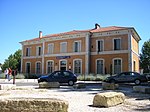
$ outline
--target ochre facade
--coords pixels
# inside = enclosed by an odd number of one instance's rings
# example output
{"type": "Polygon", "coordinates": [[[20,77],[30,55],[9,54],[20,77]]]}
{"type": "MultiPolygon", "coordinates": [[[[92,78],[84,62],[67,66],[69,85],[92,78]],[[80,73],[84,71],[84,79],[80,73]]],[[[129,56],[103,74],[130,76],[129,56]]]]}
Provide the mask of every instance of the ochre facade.
{"type": "Polygon", "coordinates": [[[21,42],[22,46],[22,62],[21,67],[23,73],[38,74],[47,74],[52,72],[56,70],[70,70],[77,74],[88,74],[92,73],[97,74],[114,74],[126,71],[134,71],[139,72],[139,44],[140,38],[134,28],[130,27],[118,27],[112,26],[114,27],[96,27],[90,30],[75,30],[68,32],[62,33],[43,36],[33,39],[21,42]]]}

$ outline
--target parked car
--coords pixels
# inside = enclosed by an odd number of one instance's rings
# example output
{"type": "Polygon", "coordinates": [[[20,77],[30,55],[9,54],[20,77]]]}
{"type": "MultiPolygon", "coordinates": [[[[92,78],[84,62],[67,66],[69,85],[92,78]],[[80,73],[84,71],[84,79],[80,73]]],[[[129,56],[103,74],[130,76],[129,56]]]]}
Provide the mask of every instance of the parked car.
{"type": "Polygon", "coordinates": [[[137,85],[141,84],[141,82],[147,82],[148,81],[145,75],[142,75],[136,72],[123,72],[115,76],[113,76],[107,77],[105,81],[107,82],[114,83],[135,83],[137,85]]]}
{"type": "Polygon", "coordinates": [[[77,80],[77,76],[71,72],[69,71],[54,71],[54,72],[45,76],[40,76],[42,77],[38,78],[38,83],[43,82],[55,82],[64,83],[68,83],[68,85],[73,86],[71,85],[75,85],[74,84],[77,80]]]}

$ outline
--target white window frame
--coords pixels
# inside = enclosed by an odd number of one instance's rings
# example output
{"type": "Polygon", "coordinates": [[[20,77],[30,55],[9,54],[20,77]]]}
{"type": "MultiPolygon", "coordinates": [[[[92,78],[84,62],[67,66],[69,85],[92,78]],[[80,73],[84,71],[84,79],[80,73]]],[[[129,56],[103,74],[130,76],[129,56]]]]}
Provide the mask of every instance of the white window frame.
{"type": "Polygon", "coordinates": [[[25,74],[27,71],[27,63],[29,63],[30,65],[30,72],[31,74],[31,61],[30,63],[29,61],[25,63],[25,74]]]}
{"type": "Polygon", "coordinates": [[[26,50],[26,54],[24,54],[28,57],[31,56],[31,47],[27,47],[26,50]],[[27,52],[27,48],[28,50],[28,55],[27,52]]]}
{"type": "Polygon", "coordinates": [[[97,40],[96,41],[96,51],[98,52],[98,41],[102,41],[103,42],[103,46],[102,50],[99,51],[100,52],[104,51],[104,39],[99,39],[97,40]]]}
{"type": "Polygon", "coordinates": [[[47,60],[46,65],[46,72],[48,75],[48,62],[52,62],[53,63],[52,70],[53,73],[54,69],[54,60],[47,60]]]}
{"type": "Polygon", "coordinates": [[[74,59],[73,62],[73,73],[75,73],[75,61],[79,61],[77,60],[81,61],[81,73],[79,74],[82,74],[82,59],[74,59]]]}
{"type": "Polygon", "coordinates": [[[42,47],[40,46],[36,46],[36,56],[41,56],[42,54],[42,47]],[[39,48],[41,48],[40,55],[39,54],[39,48]]]}
{"type": "Polygon", "coordinates": [[[59,60],[59,71],[61,67],[61,61],[66,61],[66,70],[68,70],[67,65],[68,63],[66,59],[61,59],[63,60],[59,60]]]}
{"type": "Polygon", "coordinates": [[[75,49],[75,44],[76,42],[80,44],[78,44],[78,48],[77,52],[82,52],[81,51],[81,40],[77,41],[74,41],[73,46],[73,52],[76,52],[75,49]]]}
{"type": "Polygon", "coordinates": [[[60,45],[60,53],[66,53],[67,51],[67,42],[61,42],[60,45]],[[62,45],[65,44],[65,46],[62,45]]]}
{"type": "Polygon", "coordinates": [[[37,74],[41,74],[42,65],[40,61],[37,61],[35,64],[35,73],[37,74]],[[40,63],[40,73],[37,73],[37,63],[40,63]]]}
{"type": "Polygon", "coordinates": [[[48,43],[48,54],[53,54],[54,50],[54,43],[50,43],[49,45],[48,43]]]}
{"type": "Polygon", "coordinates": [[[113,50],[121,50],[122,49],[121,45],[122,47],[121,43],[122,45],[121,41],[121,38],[114,38],[113,39],[113,50]],[[115,44],[114,46],[115,42],[114,41],[117,39],[119,39],[120,41],[120,49],[115,49],[115,44]]]}
{"type": "Polygon", "coordinates": [[[98,74],[97,69],[97,62],[98,60],[102,60],[103,62],[103,75],[105,71],[105,60],[103,58],[99,58],[97,59],[96,60],[96,64],[95,62],[96,66],[96,72],[94,72],[98,74]]]}
{"type": "Polygon", "coordinates": [[[113,58],[113,61],[112,64],[113,62],[112,69],[114,75],[114,60],[121,60],[121,73],[122,71],[122,58],[113,58]]]}

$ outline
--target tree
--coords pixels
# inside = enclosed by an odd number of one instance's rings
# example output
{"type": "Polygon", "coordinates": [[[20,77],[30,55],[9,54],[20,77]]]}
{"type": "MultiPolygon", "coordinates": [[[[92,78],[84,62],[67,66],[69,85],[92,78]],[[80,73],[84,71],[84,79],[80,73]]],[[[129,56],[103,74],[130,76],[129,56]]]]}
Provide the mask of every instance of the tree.
{"type": "Polygon", "coordinates": [[[21,59],[21,50],[17,50],[14,54],[11,54],[8,58],[8,60],[7,58],[2,66],[2,70],[4,71],[5,69],[10,67],[12,69],[18,69],[18,71],[20,71],[21,59]]]}
{"type": "Polygon", "coordinates": [[[144,72],[145,73],[149,73],[150,71],[150,38],[148,41],[144,42],[144,45],[142,47],[142,52],[141,50],[142,53],[140,55],[140,68],[144,69],[143,73],[144,72]]]}

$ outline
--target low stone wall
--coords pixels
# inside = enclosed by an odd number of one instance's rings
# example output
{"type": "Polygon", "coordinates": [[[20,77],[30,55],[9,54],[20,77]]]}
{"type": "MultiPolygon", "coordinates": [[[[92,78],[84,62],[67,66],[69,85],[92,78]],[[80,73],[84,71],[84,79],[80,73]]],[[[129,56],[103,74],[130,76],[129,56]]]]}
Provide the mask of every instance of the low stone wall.
{"type": "Polygon", "coordinates": [[[150,94],[150,87],[146,86],[133,86],[133,91],[138,92],[150,94]]]}
{"type": "Polygon", "coordinates": [[[59,82],[40,82],[39,84],[39,88],[59,88],[60,86],[59,82]]]}
{"type": "Polygon", "coordinates": [[[86,84],[84,83],[78,83],[75,85],[73,85],[73,88],[78,89],[82,89],[86,88],[86,84]]]}
{"type": "Polygon", "coordinates": [[[16,85],[12,84],[0,84],[0,90],[6,90],[15,89],[16,85]]]}
{"type": "Polygon", "coordinates": [[[119,88],[119,85],[114,83],[110,83],[104,82],[102,84],[102,88],[105,90],[114,90],[119,88]]]}
{"type": "Polygon", "coordinates": [[[109,107],[117,105],[123,103],[125,99],[125,95],[123,93],[119,92],[106,92],[104,93],[99,93],[94,96],[93,102],[93,106],[100,107],[109,107]]]}
{"type": "Polygon", "coordinates": [[[15,98],[17,99],[12,98],[10,99],[4,99],[0,100],[0,112],[68,112],[68,102],[57,99],[40,98],[30,98],[32,99],[25,98],[27,99],[23,98],[15,98]]]}

